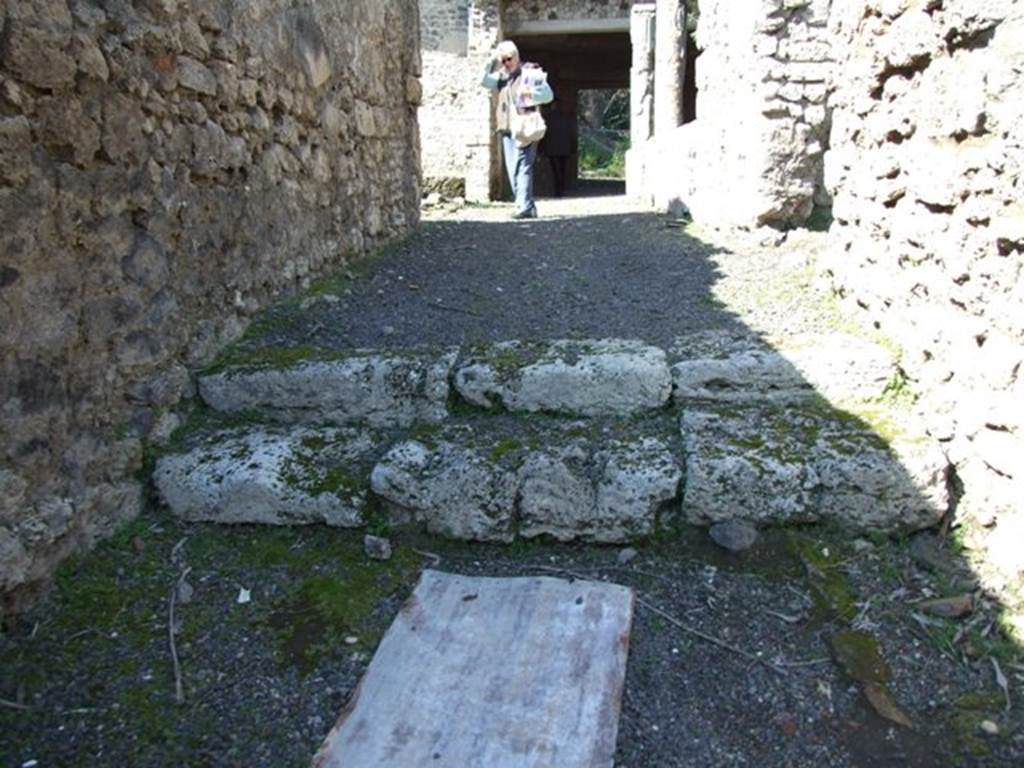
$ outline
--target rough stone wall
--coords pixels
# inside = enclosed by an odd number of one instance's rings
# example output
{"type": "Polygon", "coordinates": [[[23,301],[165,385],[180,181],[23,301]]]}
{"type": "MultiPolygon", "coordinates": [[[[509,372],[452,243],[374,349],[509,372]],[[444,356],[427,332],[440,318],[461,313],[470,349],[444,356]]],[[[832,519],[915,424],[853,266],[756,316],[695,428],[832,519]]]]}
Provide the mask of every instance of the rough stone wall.
{"type": "Polygon", "coordinates": [[[440,51],[465,56],[468,50],[470,0],[419,0],[420,12],[421,47],[425,51],[440,51]]]}
{"type": "Polygon", "coordinates": [[[989,554],[988,562],[1007,583],[1020,585],[1024,558],[1024,374],[1024,282],[1021,274],[1024,257],[1024,5],[1016,0],[870,0],[835,2],[832,28],[840,58],[834,100],[834,123],[827,178],[834,195],[833,246],[827,269],[837,290],[903,347],[903,365],[915,389],[925,396],[921,415],[946,445],[965,489],[959,512],[989,554]]]}
{"type": "Polygon", "coordinates": [[[486,62],[499,39],[498,0],[420,0],[423,47],[423,102],[419,114],[423,151],[423,170],[425,189],[440,189],[450,194],[461,194],[474,201],[486,201],[491,195],[490,181],[493,151],[493,137],[490,95],[479,83],[486,62]]]}
{"type": "Polygon", "coordinates": [[[816,202],[827,203],[822,184],[823,160],[829,129],[827,87],[833,65],[828,36],[829,0],[759,0],[753,12],[738,13],[731,2],[701,2],[697,40],[703,51],[697,65],[698,93],[697,120],[656,139],[647,149],[630,157],[633,163],[643,163],[643,171],[631,170],[632,194],[653,196],[656,206],[669,209],[684,204],[697,217],[714,224],[749,226],[767,225],[787,227],[804,223],[816,202]]]}
{"type": "Polygon", "coordinates": [[[132,475],[140,466],[143,440],[174,427],[165,410],[191,388],[188,367],[206,362],[267,300],[341,264],[351,255],[409,230],[417,221],[419,192],[415,106],[420,94],[417,8],[413,0],[329,0],[305,3],[288,0],[0,0],[0,434],[0,613],[44,584],[61,558],[137,514],[141,488],[132,475]]]}
{"type": "Polygon", "coordinates": [[[425,43],[423,49],[423,104],[420,110],[420,128],[423,139],[423,171],[425,187],[429,190],[439,188],[449,195],[462,195],[470,200],[484,201],[489,198],[493,135],[489,94],[479,84],[485,63],[499,39],[498,0],[420,0],[422,34],[425,43]]]}

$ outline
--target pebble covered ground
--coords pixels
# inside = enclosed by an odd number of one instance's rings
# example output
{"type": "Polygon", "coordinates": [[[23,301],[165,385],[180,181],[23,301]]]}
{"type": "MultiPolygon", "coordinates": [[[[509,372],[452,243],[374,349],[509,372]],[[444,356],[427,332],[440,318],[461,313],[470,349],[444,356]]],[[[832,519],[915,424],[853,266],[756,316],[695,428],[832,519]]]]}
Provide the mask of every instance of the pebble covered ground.
{"type": "Polygon", "coordinates": [[[316,527],[284,529],[181,524],[154,509],[88,557],[65,566],[49,603],[7,628],[1,638],[0,766],[306,766],[368,665],[374,647],[425,567],[475,575],[540,575],[611,580],[638,589],[616,762],[620,768],[668,768],[676,766],[1011,766],[1024,758],[1020,648],[998,637],[997,606],[980,598],[962,618],[944,619],[921,607],[925,598],[970,591],[970,580],[946,549],[927,552],[907,540],[845,540],[834,532],[813,529],[768,533],[750,550],[733,555],[693,528],[626,548],[529,543],[507,547],[463,544],[392,532],[393,558],[383,563],[365,556],[361,532],[316,527]],[[910,726],[880,716],[838,655],[832,639],[853,628],[868,634],[867,666],[884,666],[889,702],[910,726]],[[172,595],[183,701],[176,704],[176,680],[169,639],[172,595]],[[993,658],[1009,682],[1005,693],[998,684],[993,658]]]}
{"type": "MultiPolygon", "coordinates": [[[[638,595],[616,761],[619,768],[671,768],[675,766],[1007,766],[1024,764],[1024,654],[1001,630],[999,601],[983,593],[958,550],[955,534],[855,538],[823,527],[764,532],[751,549],[733,554],[713,544],[703,529],[667,530],[630,548],[521,542],[507,547],[455,543],[372,525],[393,540],[394,557],[381,563],[364,554],[362,530],[192,525],[173,520],[153,502],[143,516],[87,556],[65,563],[50,599],[0,633],[0,766],[306,766],[350,696],[383,633],[425,566],[476,575],[553,575],[610,580],[635,587],[638,595]]],[[[541,201],[541,220],[511,223],[509,206],[429,210],[419,234],[257,319],[249,345],[364,347],[438,345],[510,339],[620,336],[671,346],[678,335],[718,327],[771,338],[843,324],[835,305],[814,285],[812,259],[824,240],[816,233],[723,235],[639,210],[618,197],[541,201]]]]}

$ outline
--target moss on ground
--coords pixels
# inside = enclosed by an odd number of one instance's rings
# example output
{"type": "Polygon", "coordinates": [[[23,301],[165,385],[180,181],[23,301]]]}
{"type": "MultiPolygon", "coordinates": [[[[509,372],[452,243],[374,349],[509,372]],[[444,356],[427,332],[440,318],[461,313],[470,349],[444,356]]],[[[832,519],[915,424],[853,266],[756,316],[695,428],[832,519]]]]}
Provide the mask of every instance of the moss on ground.
{"type": "Polygon", "coordinates": [[[868,632],[853,630],[844,630],[832,635],[830,640],[833,656],[850,678],[859,682],[872,683],[885,683],[891,679],[891,672],[887,663],[882,656],[880,646],[876,637],[868,632]]]}
{"type": "Polygon", "coordinates": [[[812,598],[814,602],[818,621],[830,621],[851,622],[857,615],[857,596],[843,570],[839,543],[832,541],[827,542],[793,531],[788,538],[789,549],[803,564],[812,598]]]}
{"type": "Polygon", "coordinates": [[[410,586],[418,570],[419,558],[409,549],[401,548],[386,562],[370,560],[360,551],[353,553],[343,569],[308,576],[300,581],[287,596],[277,601],[272,612],[264,618],[266,625],[277,632],[279,658],[282,663],[295,665],[301,672],[309,672],[323,657],[337,652],[339,646],[373,650],[387,626],[374,616],[384,598],[402,588],[410,586]]]}
{"type": "Polygon", "coordinates": [[[1002,718],[1004,701],[1000,693],[989,691],[979,691],[961,696],[954,702],[949,720],[950,726],[963,749],[969,754],[976,757],[983,757],[991,751],[989,741],[990,737],[982,730],[982,723],[986,721],[996,723],[1002,718]]]}

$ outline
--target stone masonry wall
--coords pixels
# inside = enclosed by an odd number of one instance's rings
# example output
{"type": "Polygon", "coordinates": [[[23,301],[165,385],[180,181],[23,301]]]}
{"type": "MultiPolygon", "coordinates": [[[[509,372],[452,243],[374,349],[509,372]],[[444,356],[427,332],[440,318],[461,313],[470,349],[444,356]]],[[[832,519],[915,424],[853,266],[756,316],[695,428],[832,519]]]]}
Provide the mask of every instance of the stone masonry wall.
{"type": "Polygon", "coordinates": [[[1020,586],[1024,561],[1024,423],[1024,282],[1021,275],[1024,258],[1024,4],[1011,0],[873,0],[869,2],[836,2],[832,24],[839,57],[828,180],[834,195],[833,245],[827,269],[834,285],[850,304],[903,346],[903,367],[925,399],[920,414],[945,444],[965,489],[959,512],[985,550],[998,579],[1020,586]]]}
{"type": "Polygon", "coordinates": [[[423,49],[423,103],[418,114],[422,138],[424,187],[428,190],[440,190],[451,196],[463,196],[474,201],[485,201],[490,198],[492,169],[496,156],[490,94],[479,85],[483,69],[499,39],[500,25],[497,0],[420,0],[423,49]]]}
{"type": "Polygon", "coordinates": [[[0,0],[0,435],[0,611],[12,608],[46,583],[60,559],[138,513],[142,489],[132,475],[140,468],[143,439],[164,435],[175,425],[166,408],[191,391],[189,368],[206,362],[268,300],[344,263],[348,257],[408,231],[417,222],[419,194],[416,107],[420,92],[417,8],[413,0],[324,0],[315,3],[286,0],[0,0]]]}
{"type": "Polygon", "coordinates": [[[470,0],[419,0],[420,16],[421,44],[423,51],[440,51],[465,56],[468,50],[470,0]]]}
{"type": "Polygon", "coordinates": [[[630,159],[644,164],[638,185],[634,183],[630,193],[653,197],[657,207],[672,208],[683,204],[698,218],[714,224],[749,226],[768,225],[786,227],[804,223],[816,202],[827,203],[822,182],[823,158],[829,131],[829,116],[825,104],[832,63],[828,30],[828,0],[759,0],[755,12],[737,13],[732,3],[703,1],[696,38],[702,52],[697,65],[698,92],[697,119],[666,136],[656,136],[653,144],[630,159]]]}

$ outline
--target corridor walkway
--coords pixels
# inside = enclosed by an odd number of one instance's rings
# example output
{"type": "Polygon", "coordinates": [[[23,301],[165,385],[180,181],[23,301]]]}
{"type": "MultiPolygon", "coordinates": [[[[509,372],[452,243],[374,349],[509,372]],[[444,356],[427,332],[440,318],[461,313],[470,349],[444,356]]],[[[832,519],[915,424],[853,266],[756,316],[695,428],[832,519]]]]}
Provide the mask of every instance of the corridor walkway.
{"type": "MultiPolygon", "coordinates": [[[[370,348],[460,344],[512,339],[629,338],[669,347],[679,335],[715,328],[772,335],[822,326],[828,303],[779,305],[782,293],[794,294],[793,280],[807,281],[806,261],[821,244],[823,236],[804,232],[791,247],[760,247],[764,237],[771,246],[780,236],[772,232],[714,245],[710,236],[694,236],[677,221],[642,210],[623,196],[540,200],[540,219],[524,222],[510,221],[508,205],[427,209],[419,233],[358,269],[360,279],[325,284],[321,301],[306,302],[300,326],[284,322],[260,341],[273,344],[304,344],[336,348],[370,348]]],[[[273,329],[275,316],[282,320],[293,307],[273,311],[264,325],[273,329]]]]}

